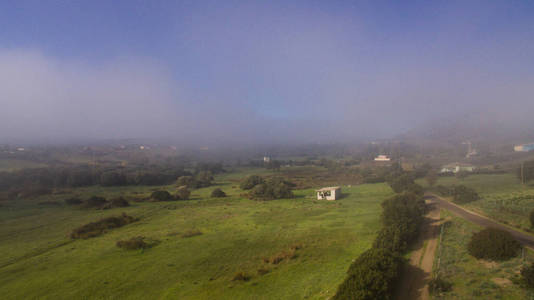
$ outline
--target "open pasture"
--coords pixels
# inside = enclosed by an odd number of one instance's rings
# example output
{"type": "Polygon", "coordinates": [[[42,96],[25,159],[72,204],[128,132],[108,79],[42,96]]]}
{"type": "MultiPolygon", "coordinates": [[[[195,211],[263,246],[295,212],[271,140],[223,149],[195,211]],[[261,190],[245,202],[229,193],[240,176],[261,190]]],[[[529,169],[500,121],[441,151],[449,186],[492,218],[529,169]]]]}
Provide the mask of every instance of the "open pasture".
{"type": "Polygon", "coordinates": [[[152,187],[91,187],[68,190],[66,194],[56,194],[35,199],[4,202],[0,208],[0,290],[3,296],[12,299],[30,298],[69,299],[96,298],[167,299],[324,299],[333,295],[337,287],[343,280],[350,262],[371,246],[379,226],[380,203],[393,193],[386,184],[361,185],[343,188],[344,197],[336,202],[316,201],[313,189],[297,190],[293,199],[259,201],[247,200],[235,182],[247,172],[225,174],[216,178],[216,186],[192,191],[191,200],[170,202],[132,202],[130,207],[101,210],[83,209],[63,204],[63,199],[74,196],[85,198],[94,195],[107,197],[120,196],[142,198],[147,196],[155,189],[166,189],[174,193],[176,186],[152,187]],[[122,211],[141,220],[113,230],[94,238],[75,240],[68,238],[72,229],[104,217],[119,215],[122,211]],[[128,251],[117,247],[116,242],[140,236],[157,242],[153,248],[128,251]],[[210,192],[216,187],[221,188],[229,195],[225,198],[209,198],[210,192]],[[57,201],[60,205],[38,205],[44,201],[57,201]]]}

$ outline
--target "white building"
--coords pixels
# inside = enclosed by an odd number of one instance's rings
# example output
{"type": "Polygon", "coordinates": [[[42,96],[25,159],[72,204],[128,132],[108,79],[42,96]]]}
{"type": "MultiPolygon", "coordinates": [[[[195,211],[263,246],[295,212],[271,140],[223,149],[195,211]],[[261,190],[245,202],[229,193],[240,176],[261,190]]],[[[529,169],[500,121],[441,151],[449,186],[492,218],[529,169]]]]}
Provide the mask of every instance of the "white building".
{"type": "Polygon", "coordinates": [[[532,144],[526,144],[518,145],[514,146],[514,151],[519,152],[528,152],[534,150],[534,143],[530,143],[532,144]]]}
{"type": "Polygon", "coordinates": [[[341,195],[341,189],[338,185],[337,187],[327,187],[316,190],[317,194],[317,199],[320,200],[338,200],[341,195]]]}
{"type": "Polygon", "coordinates": [[[269,163],[271,161],[271,157],[267,156],[264,156],[263,160],[265,163],[269,163]]]}
{"type": "Polygon", "coordinates": [[[375,159],[374,157],[374,161],[389,161],[391,160],[388,156],[384,155],[378,155],[375,159]]]}
{"type": "Polygon", "coordinates": [[[440,173],[453,173],[455,174],[459,172],[472,172],[477,168],[474,166],[469,164],[459,163],[453,163],[445,165],[444,165],[440,171],[440,173]]]}

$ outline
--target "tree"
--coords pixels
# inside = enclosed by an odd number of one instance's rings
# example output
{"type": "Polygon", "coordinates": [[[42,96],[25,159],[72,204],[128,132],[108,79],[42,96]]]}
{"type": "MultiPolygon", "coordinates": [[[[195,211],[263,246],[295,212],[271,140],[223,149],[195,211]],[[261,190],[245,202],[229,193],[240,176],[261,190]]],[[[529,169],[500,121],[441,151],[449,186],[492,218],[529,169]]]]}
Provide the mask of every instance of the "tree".
{"type": "Polygon", "coordinates": [[[484,259],[498,261],[506,260],[518,255],[521,246],[517,240],[508,232],[497,228],[486,228],[474,234],[473,235],[468,245],[468,252],[473,256],[479,259],[484,259]]]}
{"type": "Polygon", "coordinates": [[[219,188],[217,188],[213,190],[211,194],[211,197],[219,198],[224,197],[226,197],[226,193],[219,188]]]}
{"type": "Polygon", "coordinates": [[[460,204],[463,204],[478,200],[479,198],[478,194],[477,193],[474,189],[461,185],[457,186],[455,186],[452,191],[453,197],[453,202],[460,204]]]}
{"type": "Polygon", "coordinates": [[[177,192],[176,196],[178,200],[185,200],[189,199],[190,193],[190,192],[187,186],[182,186],[177,189],[177,192]]]}
{"type": "Polygon", "coordinates": [[[534,263],[528,266],[524,266],[521,270],[521,276],[524,284],[525,284],[527,288],[533,289],[534,287],[534,263]]]}
{"type": "Polygon", "coordinates": [[[531,226],[531,228],[534,228],[534,209],[530,211],[529,218],[531,226]]]}
{"type": "Polygon", "coordinates": [[[343,283],[339,287],[333,299],[338,300],[354,299],[363,300],[386,299],[391,299],[394,286],[396,280],[399,276],[402,263],[402,259],[397,253],[384,249],[373,248],[363,253],[360,257],[353,262],[349,268],[347,276],[343,283]]]}
{"type": "Polygon", "coordinates": [[[240,188],[244,190],[249,190],[253,188],[257,185],[260,184],[265,183],[265,180],[261,177],[257,175],[251,175],[246,178],[240,184],[240,188]]]}
{"type": "Polygon", "coordinates": [[[168,201],[173,200],[173,198],[171,194],[167,191],[161,190],[157,191],[154,191],[151,195],[151,199],[152,199],[156,201],[168,201]]]}

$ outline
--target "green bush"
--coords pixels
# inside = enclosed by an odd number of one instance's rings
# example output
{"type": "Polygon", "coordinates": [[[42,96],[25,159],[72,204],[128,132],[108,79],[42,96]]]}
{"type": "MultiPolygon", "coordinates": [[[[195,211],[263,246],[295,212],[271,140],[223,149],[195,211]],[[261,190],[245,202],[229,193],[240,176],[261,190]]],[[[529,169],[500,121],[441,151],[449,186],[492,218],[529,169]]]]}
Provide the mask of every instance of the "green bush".
{"type": "Polygon", "coordinates": [[[265,180],[261,177],[257,175],[251,175],[246,178],[240,184],[240,188],[244,190],[249,190],[253,188],[257,185],[265,183],[265,180]]]}
{"type": "Polygon", "coordinates": [[[126,207],[130,206],[129,202],[122,197],[117,197],[119,198],[114,198],[102,206],[102,209],[108,209],[120,207],[126,207]]]}
{"type": "Polygon", "coordinates": [[[333,299],[337,300],[358,299],[366,300],[383,299],[391,299],[393,290],[395,283],[399,276],[402,259],[397,253],[384,249],[373,248],[363,253],[358,259],[351,264],[348,271],[347,277],[339,287],[333,299]]]}
{"type": "Polygon", "coordinates": [[[117,228],[136,221],[139,219],[127,215],[123,213],[121,216],[110,217],[102,219],[98,221],[89,223],[73,230],[69,236],[73,239],[85,239],[93,237],[98,236],[104,233],[109,229],[117,228]]]}
{"type": "Polygon", "coordinates": [[[530,211],[529,218],[531,226],[531,228],[534,228],[534,209],[530,211]]]}
{"type": "Polygon", "coordinates": [[[167,191],[159,190],[160,191],[155,191],[152,193],[150,198],[155,201],[169,201],[174,200],[173,196],[167,191]]]}
{"type": "Polygon", "coordinates": [[[116,246],[124,249],[129,250],[144,249],[149,247],[149,245],[144,241],[144,237],[134,237],[127,240],[121,240],[117,241],[116,246]]]}
{"type": "Polygon", "coordinates": [[[79,205],[83,203],[84,202],[80,199],[75,197],[71,198],[68,198],[64,200],[67,205],[79,205]]]}
{"type": "Polygon", "coordinates": [[[507,260],[518,255],[521,248],[521,246],[509,232],[494,228],[486,228],[474,234],[473,235],[468,245],[468,252],[473,256],[479,259],[483,259],[497,261],[507,260]]]}
{"type": "Polygon", "coordinates": [[[97,196],[93,196],[84,201],[83,206],[86,208],[102,208],[107,202],[106,198],[97,196]]]}
{"type": "Polygon", "coordinates": [[[291,198],[293,197],[292,188],[295,185],[280,178],[270,178],[267,182],[257,185],[251,190],[249,194],[250,198],[255,199],[266,199],[264,200],[274,199],[291,198]]]}
{"type": "Polygon", "coordinates": [[[453,201],[454,202],[459,204],[463,204],[478,200],[480,198],[479,197],[476,191],[471,188],[461,185],[457,186],[452,187],[453,201]]]}
{"type": "Polygon", "coordinates": [[[179,200],[185,200],[189,199],[190,193],[189,188],[188,190],[187,186],[182,186],[177,189],[177,191],[176,198],[179,200]]]}
{"type": "Polygon", "coordinates": [[[521,277],[524,284],[527,288],[534,289],[534,263],[527,266],[524,266],[521,270],[521,277]]]}
{"type": "Polygon", "coordinates": [[[217,188],[213,190],[211,194],[211,197],[219,198],[224,197],[226,197],[226,193],[219,188],[217,188]]]}
{"type": "Polygon", "coordinates": [[[432,295],[439,295],[446,292],[450,291],[452,288],[452,283],[448,282],[438,277],[429,281],[429,293],[432,295]]]}

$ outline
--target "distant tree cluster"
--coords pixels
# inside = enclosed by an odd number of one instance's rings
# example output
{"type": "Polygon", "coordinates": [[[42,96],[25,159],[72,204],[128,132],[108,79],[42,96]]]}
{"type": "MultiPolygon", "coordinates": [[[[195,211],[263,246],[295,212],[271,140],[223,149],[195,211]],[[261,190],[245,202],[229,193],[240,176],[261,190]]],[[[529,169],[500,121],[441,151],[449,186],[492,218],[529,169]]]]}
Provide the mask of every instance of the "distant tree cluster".
{"type": "Polygon", "coordinates": [[[177,189],[177,191],[175,195],[173,195],[167,191],[163,190],[154,191],[149,198],[153,201],[170,201],[181,200],[185,200],[189,199],[190,193],[189,189],[185,186],[182,186],[177,189]]]}
{"type": "Polygon", "coordinates": [[[526,183],[534,179],[534,160],[530,160],[523,163],[517,170],[517,175],[519,179],[526,183]]]}
{"type": "Polygon", "coordinates": [[[221,189],[220,188],[216,188],[212,191],[211,196],[211,197],[218,198],[226,197],[226,193],[221,189]]]}
{"type": "Polygon", "coordinates": [[[479,199],[479,196],[477,192],[473,189],[462,185],[452,187],[453,202],[460,204],[463,204],[475,201],[479,199]]]}
{"type": "Polygon", "coordinates": [[[186,186],[191,189],[195,189],[205,187],[207,187],[211,185],[214,178],[211,172],[209,171],[201,171],[192,176],[182,176],[177,179],[176,184],[176,185],[181,186],[186,186]]]}
{"type": "Polygon", "coordinates": [[[249,197],[253,199],[260,199],[265,200],[287,198],[293,198],[292,188],[296,185],[279,177],[274,177],[266,180],[259,176],[255,175],[251,175],[246,178],[241,182],[240,187],[245,190],[250,190],[249,197]]]}
{"type": "Polygon", "coordinates": [[[468,245],[468,252],[473,256],[479,259],[483,259],[497,261],[501,261],[509,259],[518,255],[521,248],[521,246],[517,240],[508,232],[500,229],[492,228],[486,228],[474,234],[473,235],[468,245]]]}
{"type": "Polygon", "coordinates": [[[414,182],[413,174],[401,171],[393,174],[387,177],[387,181],[390,186],[394,192],[398,193],[409,192],[419,195],[423,194],[423,188],[419,185],[414,182]]]}

